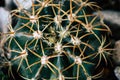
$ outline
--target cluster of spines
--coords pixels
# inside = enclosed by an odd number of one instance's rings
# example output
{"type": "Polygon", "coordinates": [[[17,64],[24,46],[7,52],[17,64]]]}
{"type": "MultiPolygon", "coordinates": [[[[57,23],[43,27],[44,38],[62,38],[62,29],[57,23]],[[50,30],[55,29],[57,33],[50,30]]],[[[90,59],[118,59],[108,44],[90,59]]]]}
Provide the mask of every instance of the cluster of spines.
{"type": "MultiPolygon", "coordinates": [[[[29,70],[28,72],[32,73],[34,72],[32,68],[33,67],[40,64],[40,65],[35,74],[34,75],[33,80],[38,78],[45,79],[43,78],[45,77],[41,78],[41,72],[43,67],[48,67],[49,69],[52,73],[51,77],[54,75],[58,79],[60,80],[71,79],[79,80],[81,76],[81,72],[83,71],[84,74],[86,78],[82,79],[92,80],[90,79],[99,77],[102,71],[100,73],[93,76],[89,73],[84,65],[84,64],[91,65],[96,65],[97,68],[101,62],[102,58],[107,64],[107,58],[110,53],[107,51],[112,50],[107,47],[111,44],[110,43],[106,44],[106,40],[107,40],[105,35],[100,35],[96,32],[110,32],[109,28],[103,23],[103,19],[97,15],[91,15],[87,14],[84,8],[88,6],[88,7],[92,8],[95,7],[99,7],[94,3],[87,0],[71,0],[65,1],[63,2],[69,3],[69,7],[67,10],[63,9],[65,5],[58,3],[54,3],[54,1],[52,0],[47,0],[43,1],[37,0],[32,5],[31,10],[26,10],[21,7],[23,6],[21,6],[16,10],[12,11],[12,16],[19,18],[18,21],[17,25],[13,28],[11,24],[9,27],[9,32],[7,33],[2,33],[7,35],[8,47],[9,48],[11,53],[11,57],[13,57],[10,62],[12,66],[16,65],[16,61],[17,63],[17,72],[19,72],[21,67],[25,64],[25,70],[29,70]],[[77,66],[75,73],[75,76],[69,76],[64,75],[64,71],[65,72],[75,66],[77,66]],[[64,59],[62,60],[67,60],[69,63],[63,66],[61,65],[62,61],[59,61],[59,66],[58,63],[53,60],[59,59],[63,57],[67,58],[69,59],[64,59]],[[93,46],[90,42],[92,42],[90,37],[93,37],[96,41],[97,44],[93,46]],[[95,59],[98,58],[98,63],[97,65],[90,61],[95,59]],[[28,58],[30,54],[31,58],[31,55],[37,57],[36,60],[28,58]],[[89,53],[86,51],[90,49],[89,53]],[[82,71],[80,72],[81,68],[82,68],[82,71]]],[[[20,72],[20,76],[25,79],[26,79],[30,78],[25,76],[20,72]]]]}

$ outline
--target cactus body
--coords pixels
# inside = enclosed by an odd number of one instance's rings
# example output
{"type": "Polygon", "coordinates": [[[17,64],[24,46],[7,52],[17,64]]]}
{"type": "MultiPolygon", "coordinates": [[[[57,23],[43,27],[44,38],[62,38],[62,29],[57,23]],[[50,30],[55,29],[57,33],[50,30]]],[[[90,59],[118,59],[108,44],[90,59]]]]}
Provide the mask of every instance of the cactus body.
{"type": "Polygon", "coordinates": [[[7,34],[6,45],[10,52],[11,56],[10,61],[9,60],[11,69],[9,73],[9,75],[16,79],[16,74],[23,79],[28,80],[70,80],[68,79],[75,80],[91,80],[97,78],[101,75],[102,71],[102,68],[101,70],[98,74],[94,74],[95,69],[100,66],[100,64],[108,63],[109,55],[109,45],[108,38],[107,38],[110,32],[109,28],[104,24],[103,19],[103,18],[98,15],[93,15],[88,12],[87,13],[87,9],[92,8],[98,8],[98,7],[94,2],[90,2],[87,0],[63,0],[65,1],[46,0],[40,1],[42,0],[35,0],[37,1],[33,2],[31,8],[26,10],[26,9],[20,7],[19,6],[17,10],[12,11],[12,15],[16,20],[16,24],[14,27],[11,23],[9,26],[9,31],[7,34]]]}

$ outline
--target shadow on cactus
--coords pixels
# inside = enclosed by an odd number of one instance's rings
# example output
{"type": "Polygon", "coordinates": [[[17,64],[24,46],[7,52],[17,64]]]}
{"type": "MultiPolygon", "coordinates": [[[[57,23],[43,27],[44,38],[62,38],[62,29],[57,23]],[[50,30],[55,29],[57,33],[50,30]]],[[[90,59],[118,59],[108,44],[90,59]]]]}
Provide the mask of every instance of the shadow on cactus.
{"type": "Polygon", "coordinates": [[[97,6],[96,3],[88,1],[89,0],[64,0],[60,1],[50,0],[40,1],[42,0],[37,0],[33,2],[32,1],[32,5],[30,9],[26,9],[21,6],[18,6],[18,9],[14,10],[11,12],[12,18],[17,20],[17,24],[14,26],[10,23],[8,28],[10,32],[6,33],[2,33],[6,36],[6,42],[5,46],[9,51],[11,55],[10,59],[8,61],[10,64],[10,70],[8,78],[11,78],[16,79],[21,76],[21,79],[30,80],[70,80],[68,79],[75,80],[89,80],[96,79],[102,76],[102,74],[104,70],[104,69],[101,65],[99,73],[93,74],[96,69],[97,68],[102,64],[109,64],[110,62],[110,51],[113,49],[109,48],[109,44],[110,45],[109,41],[109,37],[111,33],[111,32],[108,26],[104,24],[103,19],[100,14],[96,15],[90,14],[87,11],[87,9],[97,9],[101,8],[97,6]],[[17,73],[17,78],[16,76],[17,73]]]}

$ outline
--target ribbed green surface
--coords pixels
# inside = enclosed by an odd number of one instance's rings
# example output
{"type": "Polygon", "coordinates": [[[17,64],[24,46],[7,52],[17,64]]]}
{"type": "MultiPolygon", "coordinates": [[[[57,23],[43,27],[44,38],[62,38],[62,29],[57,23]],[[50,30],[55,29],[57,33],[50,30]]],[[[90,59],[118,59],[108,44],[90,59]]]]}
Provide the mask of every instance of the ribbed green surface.
{"type": "MultiPolygon", "coordinates": [[[[32,5],[31,9],[28,10],[22,9],[18,12],[14,12],[12,13],[14,17],[14,18],[18,18],[18,22],[17,22],[16,26],[12,26],[13,30],[12,32],[11,29],[8,35],[10,37],[7,41],[7,46],[10,50],[11,55],[11,59],[10,62],[14,71],[13,75],[17,73],[21,78],[28,80],[61,80],[66,80],[70,79],[75,80],[86,80],[88,77],[92,79],[92,78],[96,78],[101,75],[102,71],[101,70],[99,74],[93,74],[96,67],[98,67],[101,63],[103,60],[102,64],[104,64],[108,62],[107,58],[109,58],[108,51],[110,50],[108,47],[108,39],[106,39],[107,36],[110,31],[108,27],[102,22],[102,18],[98,15],[92,15],[87,13],[90,13],[85,10],[90,8],[99,7],[94,3],[86,1],[88,0],[81,1],[83,0],[68,0],[63,2],[50,0],[42,1],[38,0],[32,5]],[[101,48],[98,47],[101,46],[101,48]]],[[[17,79],[16,75],[14,78],[17,79]]]]}

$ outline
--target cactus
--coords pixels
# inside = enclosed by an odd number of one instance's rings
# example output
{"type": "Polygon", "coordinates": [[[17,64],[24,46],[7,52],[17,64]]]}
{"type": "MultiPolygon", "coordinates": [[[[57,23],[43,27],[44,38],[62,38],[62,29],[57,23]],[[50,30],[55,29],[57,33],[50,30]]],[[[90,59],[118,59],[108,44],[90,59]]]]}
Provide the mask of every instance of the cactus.
{"type": "Polygon", "coordinates": [[[102,75],[103,70],[102,64],[109,64],[110,60],[110,54],[111,48],[108,48],[110,44],[109,39],[110,34],[111,32],[107,25],[103,23],[103,17],[100,15],[95,15],[88,12],[88,10],[101,8],[100,7],[96,5],[96,3],[85,0],[34,0],[36,1],[32,1],[32,5],[30,9],[26,9],[23,7],[19,5],[17,9],[12,11],[11,10],[11,15],[14,22],[13,21],[14,24],[10,23],[8,27],[9,31],[8,33],[1,33],[2,35],[6,37],[4,41],[5,41],[4,47],[7,48],[8,51],[10,55],[10,59],[6,58],[7,60],[7,66],[8,64],[7,70],[5,68],[2,73],[3,75],[6,70],[7,72],[8,70],[8,79],[18,79],[19,78],[27,80],[70,80],[68,79],[75,80],[90,80],[98,78],[102,75]],[[100,68],[100,71],[97,73],[95,73],[96,68],[100,68]]]}

